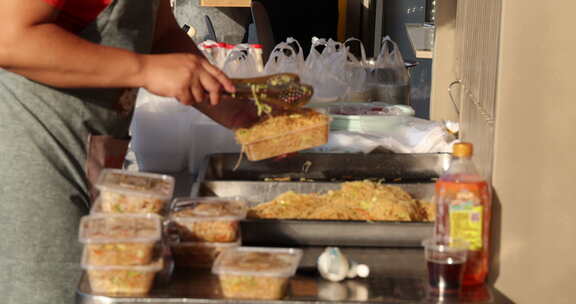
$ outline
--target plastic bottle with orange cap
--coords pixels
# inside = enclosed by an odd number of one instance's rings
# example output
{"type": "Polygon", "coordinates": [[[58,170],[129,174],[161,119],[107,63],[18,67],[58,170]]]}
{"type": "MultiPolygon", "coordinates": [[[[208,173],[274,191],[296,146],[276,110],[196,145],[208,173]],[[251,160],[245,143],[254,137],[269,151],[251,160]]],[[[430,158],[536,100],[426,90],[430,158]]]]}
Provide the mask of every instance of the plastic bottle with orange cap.
{"type": "Polygon", "coordinates": [[[491,214],[491,190],[489,184],[478,172],[472,160],[473,150],[473,144],[462,142],[453,145],[452,159],[448,169],[436,183],[436,193],[437,215],[435,227],[436,236],[467,240],[469,246],[462,285],[476,285],[484,283],[488,272],[489,247],[489,226],[491,214]]]}

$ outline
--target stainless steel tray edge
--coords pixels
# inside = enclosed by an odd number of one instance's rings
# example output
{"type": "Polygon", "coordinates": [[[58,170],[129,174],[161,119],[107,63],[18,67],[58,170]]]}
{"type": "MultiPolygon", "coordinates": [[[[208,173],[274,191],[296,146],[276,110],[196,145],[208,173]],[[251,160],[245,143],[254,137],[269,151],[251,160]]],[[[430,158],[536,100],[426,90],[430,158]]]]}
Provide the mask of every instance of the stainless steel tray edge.
{"type": "Polygon", "coordinates": [[[340,181],[370,179],[383,179],[389,182],[400,178],[411,181],[429,181],[439,176],[449,163],[450,158],[449,154],[443,153],[415,154],[384,154],[378,153],[372,154],[318,153],[303,153],[291,156],[281,160],[271,159],[255,162],[243,160],[236,169],[239,153],[219,153],[208,155],[200,166],[198,180],[203,181],[209,180],[216,181],[220,180],[237,181],[261,181],[268,177],[289,177],[296,182],[302,178],[318,181],[340,181]]]}

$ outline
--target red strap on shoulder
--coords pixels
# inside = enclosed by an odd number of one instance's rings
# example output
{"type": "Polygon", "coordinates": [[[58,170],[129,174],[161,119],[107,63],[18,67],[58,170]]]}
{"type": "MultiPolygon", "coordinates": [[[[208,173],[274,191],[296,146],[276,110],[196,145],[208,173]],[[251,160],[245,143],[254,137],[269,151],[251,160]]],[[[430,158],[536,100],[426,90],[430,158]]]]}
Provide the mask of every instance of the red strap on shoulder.
{"type": "Polygon", "coordinates": [[[91,22],[95,20],[98,16],[113,0],[41,0],[46,3],[60,10],[62,12],[58,17],[57,23],[74,32],[78,31],[91,22]]]}
{"type": "Polygon", "coordinates": [[[66,1],[67,0],[41,0],[48,4],[54,7],[59,9],[63,8],[66,1]]]}

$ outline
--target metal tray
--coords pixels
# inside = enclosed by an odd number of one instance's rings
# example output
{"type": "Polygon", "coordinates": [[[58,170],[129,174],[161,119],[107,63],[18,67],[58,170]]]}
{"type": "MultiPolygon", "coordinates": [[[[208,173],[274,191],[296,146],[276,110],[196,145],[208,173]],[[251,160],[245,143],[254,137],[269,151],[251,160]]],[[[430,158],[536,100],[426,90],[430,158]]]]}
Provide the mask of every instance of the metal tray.
{"type": "Polygon", "coordinates": [[[344,181],[368,179],[383,180],[387,182],[402,180],[402,182],[418,182],[431,181],[439,176],[449,163],[450,155],[445,153],[423,154],[367,154],[305,153],[297,154],[280,160],[271,159],[254,162],[243,160],[238,168],[234,171],[239,155],[235,153],[211,154],[201,166],[198,177],[198,181],[262,181],[268,178],[285,178],[297,181],[304,179],[319,181],[344,181]]]}
{"type": "MultiPolygon", "coordinates": [[[[254,220],[248,219],[241,223],[243,243],[251,245],[296,246],[354,246],[377,247],[421,247],[421,241],[432,234],[433,224],[422,222],[382,222],[315,220],[276,220],[262,219],[254,220]]],[[[329,182],[268,182],[246,181],[200,181],[193,186],[192,196],[214,196],[218,197],[243,196],[252,204],[256,204],[271,200],[280,194],[290,190],[301,193],[322,192],[339,188],[341,183],[329,182]]],[[[394,185],[401,187],[417,199],[431,200],[434,192],[434,183],[421,183],[405,184],[399,183],[394,185]]]]}
{"type": "MultiPolygon", "coordinates": [[[[304,253],[297,274],[291,279],[286,298],[276,301],[258,301],[264,303],[285,303],[312,304],[329,303],[335,301],[339,303],[356,303],[360,302],[373,303],[417,303],[425,299],[425,278],[424,255],[422,250],[414,249],[346,248],[342,250],[348,257],[356,261],[370,265],[371,274],[369,278],[360,280],[353,280],[353,284],[346,282],[335,283],[323,280],[315,270],[317,257],[323,252],[323,246],[314,248],[304,248],[304,253]]],[[[78,287],[78,304],[134,304],[203,303],[253,303],[257,301],[248,300],[224,299],[221,293],[218,278],[208,270],[196,269],[176,269],[169,283],[159,281],[155,282],[154,287],[150,294],[141,296],[93,294],[85,274],[78,287]]]]}
{"type": "MultiPolygon", "coordinates": [[[[157,280],[150,294],[138,296],[94,294],[91,289],[86,275],[83,275],[76,292],[76,304],[147,304],[208,303],[212,304],[221,303],[230,304],[269,303],[284,304],[375,303],[436,303],[426,297],[426,270],[423,250],[417,249],[348,248],[342,250],[350,259],[370,266],[370,276],[365,279],[356,279],[339,282],[330,282],[321,278],[315,270],[317,257],[323,252],[323,247],[304,248],[304,254],[298,272],[290,281],[286,297],[281,300],[271,301],[263,301],[228,299],[222,297],[217,277],[205,270],[191,269],[176,269],[170,281],[157,280]]],[[[461,303],[513,303],[491,286],[480,285],[472,288],[463,288],[462,298],[475,300],[463,301],[461,303]]]]}

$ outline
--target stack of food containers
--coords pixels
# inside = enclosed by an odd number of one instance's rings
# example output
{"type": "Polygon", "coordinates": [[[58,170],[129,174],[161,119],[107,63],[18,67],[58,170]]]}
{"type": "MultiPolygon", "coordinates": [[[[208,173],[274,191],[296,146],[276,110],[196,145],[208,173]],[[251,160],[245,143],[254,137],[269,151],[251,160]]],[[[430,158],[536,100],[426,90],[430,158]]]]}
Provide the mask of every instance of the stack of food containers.
{"type": "Polygon", "coordinates": [[[204,197],[200,198],[180,198],[173,201],[169,215],[169,225],[171,233],[179,240],[171,245],[176,267],[211,268],[213,273],[219,276],[220,286],[223,296],[227,298],[268,300],[284,298],[290,277],[296,272],[303,252],[298,249],[291,249],[248,247],[240,247],[241,241],[240,221],[245,218],[247,211],[247,202],[239,197],[204,197]]]}
{"type": "Polygon", "coordinates": [[[85,244],[82,261],[82,267],[86,270],[92,290],[97,293],[146,293],[151,287],[156,273],[162,269],[162,261],[158,246],[161,239],[161,232],[160,217],[152,214],[145,215],[131,214],[124,215],[93,215],[82,218],[80,229],[80,241],[85,244]]]}
{"type": "Polygon", "coordinates": [[[219,254],[225,250],[237,247],[241,244],[240,221],[245,218],[247,211],[247,205],[245,201],[238,197],[230,198],[181,198],[174,200],[170,211],[169,218],[171,230],[175,233],[180,241],[171,245],[176,267],[187,267],[210,268],[219,254]]]}
{"type": "Polygon", "coordinates": [[[212,272],[218,276],[223,295],[228,298],[253,299],[280,299],[285,296],[289,280],[297,270],[302,254],[301,249],[291,249],[252,247],[241,247],[240,221],[246,217],[248,207],[246,201],[239,197],[223,198],[177,198],[168,206],[174,190],[174,178],[164,175],[110,169],[103,171],[96,186],[101,193],[93,207],[90,215],[82,218],[79,239],[85,245],[81,265],[86,271],[92,292],[96,294],[145,294],[150,291],[157,273],[166,269],[164,233],[168,232],[169,242],[177,267],[212,268],[212,272]],[[163,225],[163,214],[168,214],[167,225],[163,225]]]}
{"type": "Polygon", "coordinates": [[[91,215],[83,218],[81,223],[79,240],[85,244],[82,262],[82,267],[86,270],[92,291],[96,293],[116,293],[143,294],[148,292],[151,288],[156,274],[165,268],[163,252],[161,214],[163,214],[172,196],[174,188],[174,180],[171,176],[108,169],[103,171],[96,185],[100,192],[100,196],[92,209],[91,215]]]}

